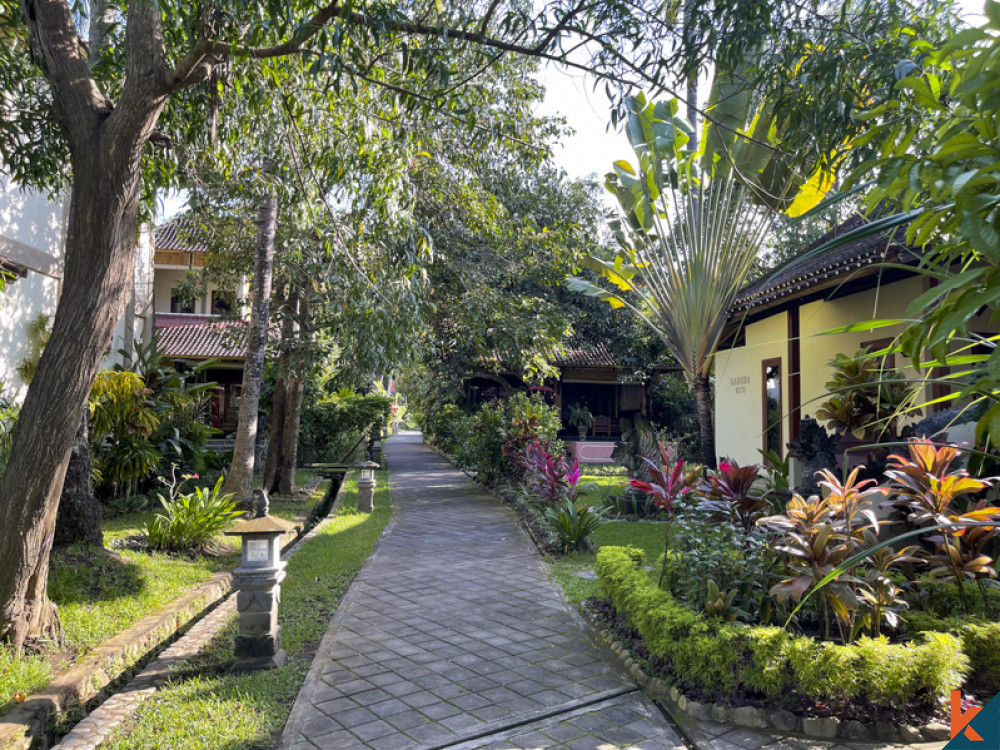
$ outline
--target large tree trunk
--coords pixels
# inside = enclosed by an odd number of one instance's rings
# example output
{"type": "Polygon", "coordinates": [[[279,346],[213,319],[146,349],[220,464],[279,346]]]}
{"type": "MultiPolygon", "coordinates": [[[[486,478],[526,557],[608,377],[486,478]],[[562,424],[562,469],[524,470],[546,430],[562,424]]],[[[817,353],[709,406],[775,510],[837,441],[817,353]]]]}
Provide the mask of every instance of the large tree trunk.
{"type": "Polygon", "coordinates": [[[701,461],[708,468],[716,469],[712,396],[709,378],[705,376],[697,376],[694,382],[694,388],[696,399],[700,431],[701,461]]]}
{"type": "MultiPolygon", "coordinates": [[[[30,385],[13,438],[13,450],[0,487],[0,577],[0,635],[18,646],[37,640],[61,638],[57,612],[47,597],[47,574],[60,496],[72,448],[82,420],[87,397],[122,310],[127,285],[132,276],[137,220],[140,147],[135,149],[131,160],[122,165],[104,138],[96,139],[89,153],[74,153],[74,177],[63,289],[56,312],[52,334],[30,385]]],[[[150,126],[159,108],[148,117],[150,126]]]]}
{"type": "Polygon", "coordinates": [[[296,315],[298,331],[293,331],[289,361],[290,368],[287,379],[283,430],[281,436],[281,447],[277,481],[279,494],[291,495],[296,492],[295,477],[298,443],[301,420],[301,410],[304,394],[306,361],[310,335],[309,317],[310,313],[308,300],[301,296],[298,291],[293,291],[290,301],[290,308],[296,315]]]}
{"type": "Polygon", "coordinates": [[[264,490],[270,494],[277,491],[277,477],[280,462],[287,390],[286,381],[289,365],[288,345],[293,331],[293,326],[286,302],[285,285],[281,283],[274,294],[275,308],[281,310],[284,316],[282,328],[278,366],[278,375],[267,420],[269,439],[262,484],[264,490]]]}
{"type": "Polygon", "coordinates": [[[244,509],[252,506],[252,485],[261,383],[267,342],[269,307],[271,290],[277,208],[277,198],[267,193],[260,198],[257,227],[257,243],[252,296],[252,311],[248,341],[248,349],[243,375],[238,423],[233,459],[223,489],[234,494],[244,509]]]}
{"type": "Polygon", "coordinates": [[[263,474],[263,487],[269,494],[277,491],[279,467],[281,459],[282,439],[284,427],[287,390],[285,378],[280,376],[276,383],[271,407],[267,421],[269,437],[269,441],[263,474]]]}
{"type": "Polygon", "coordinates": [[[63,286],[50,337],[27,393],[13,437],[12,453],[0,486],[0,637],[18,647],[38,641],[63,638],[56,608],[47,598],[47,578],[60,495],[72,448],[84,415],[85,403],[103,355],[110,344],[132,274],[136,237],[141,153],[165,102],[161,84],[166,69],[159,28],[159,12],[151,2],[130,2],[126,59],[127,77],[117,107],[112,108],[95,85],[68,6],[55,0],[35,0],[23,4],[32,48],[50,83],[57,115],[67,135],[73,166],[72,194],[66,244],[63,286]]]}
{"type": "Polygon", "coordinates": [[[296,492],[295,477],[297,458],[297,452],[301,413],[304,391],[304,378],[297,374],[288,381],[284,424],[281,439],[282,447],[280,465],[278,475],[278,489],[280,495],[291,495],[296,492]]]}
{"type": "Polygon", "coordinates": [[[95,546],[103,547],[103,534],[101,529],[102,507],[94,493],[91,478],[91,456],[87,421],[85,417],[80,427],[73,447],[59,504],[55,530],[54,545],[63,546],[79,543],[95,546]]]}

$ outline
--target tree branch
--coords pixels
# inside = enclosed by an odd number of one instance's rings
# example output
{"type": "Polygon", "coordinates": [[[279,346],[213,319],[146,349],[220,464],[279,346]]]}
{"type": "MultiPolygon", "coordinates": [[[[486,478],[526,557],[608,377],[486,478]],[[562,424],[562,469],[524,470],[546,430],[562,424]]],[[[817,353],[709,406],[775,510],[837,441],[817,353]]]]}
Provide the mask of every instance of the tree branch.
{"type": "Polygon", "coordinates": [[[79,36],[67,4],[61,0],[22,0],[21,5],[27,22],[31,51],[51,85],[55,109],[69,139],[71,150],[80,149],[109,110],[110,106],[91,75],[87,51],[79,36]]]}

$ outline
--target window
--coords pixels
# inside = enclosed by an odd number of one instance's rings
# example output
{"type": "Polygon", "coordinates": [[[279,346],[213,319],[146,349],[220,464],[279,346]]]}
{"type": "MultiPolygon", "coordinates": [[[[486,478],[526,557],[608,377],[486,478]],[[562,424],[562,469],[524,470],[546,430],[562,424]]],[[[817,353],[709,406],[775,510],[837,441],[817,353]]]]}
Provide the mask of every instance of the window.
{"type": "Polygon", "coordinates": [[[171,298],[170,313],[184,313],[191,314],[195,313],[195,299],[181,295],[177,289],[171,291],[171,298]]]}
{"type": "Polygon", "coordinates": [[[782,431],[781,358],[775,358],[762,361],[762,400],[763,422],[763,447],[765,451],[771,450],[777,452],[780,456],[784,453],[782,442],[782,431]]]}
{"type": "Polygon", "coordinates": [[[211,293],[211,310],[213,314],[222,315],[232,311],[233,303],[233,296],[228,293],[216,290],[211,293]]]}

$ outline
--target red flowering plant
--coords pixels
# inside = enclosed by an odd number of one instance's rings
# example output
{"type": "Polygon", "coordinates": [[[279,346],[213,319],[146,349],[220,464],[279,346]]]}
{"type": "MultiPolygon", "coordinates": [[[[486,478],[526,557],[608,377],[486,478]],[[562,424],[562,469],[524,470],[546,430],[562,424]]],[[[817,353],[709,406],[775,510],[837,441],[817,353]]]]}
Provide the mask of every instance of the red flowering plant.
{"type": "Polygon", "coordinates": [[[732,459],[720,462],[718,470],[697,487],[698,494],[705,498],[702,507],[730,517],[741,525],[747,535],[753,530],[757,520],[765,515],[765,511],[770,507],[768,500],[769,491],[759,495],[751,495],[752,486],[758,478],[763,467],[760,463],[741,467],[736,461],[732,459]]]}
{"type": "Polygon", "coordinates": [[[557,505],[565,500],[575,502],[579,489],[580,472],[577,460],[567,460],[565,454],[551,452],[551,445],[549,441],[542,443],[537,440],[527,446],[522,459],[526,482],[533,494],[547,505],[557,505]]]}
{"type": "MultiPolygon", "coordinates": [[[[661,462],[657,463],[645,456],[639,456],[648,465],[647,472],[651,481],[632,479],[629,483],[632,488],[646,493],[654,497],[654,505],[670,516],[673,515],[676,503],[685,495],[697,486],[702,476],[702,468],[685,471],[685,462],[673,446],[664,446],[663,442],[658,442],[661,462]]],[[[665,549],[660,579],[661,586],[665,576],[671,544],[672,523],[667,523],[666,528],[665,549]]]]}

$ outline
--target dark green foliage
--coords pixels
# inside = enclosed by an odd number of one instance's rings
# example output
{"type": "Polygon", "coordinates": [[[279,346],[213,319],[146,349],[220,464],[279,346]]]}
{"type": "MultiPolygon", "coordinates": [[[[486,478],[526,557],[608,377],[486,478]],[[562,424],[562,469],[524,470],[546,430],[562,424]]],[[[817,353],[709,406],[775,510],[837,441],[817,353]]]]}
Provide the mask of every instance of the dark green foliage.
{"type": "Polygon", "coordinates": [[[200,552],[242,512],[235,509],[237,505],[233,493],[219,493],[224,481],[221,477],[211,489],[197,487],[193,492],[167,498],[158,496],[165,512],[157,515],[147,523],[144,530],[150,549],[159,550],[200,552]]]}
{"type": "Polygon", "coordinates": [[[766,621],[768,587],[778,579],[778,565],[772,546],[772,535],[760,532],[747,536],[742,529],[728,519],[720,519],[699,505],[675,514],[670,533],[670,552],[660,566],[664,571],[664,586],[676,599],[695,611],[702,611],[710,597],[709,586],[713,581],[722,592],[737,591],[733,604],[752,618],[766,621]]]}
{"type": "Polygon", "coordinates": [[[551,450],[561,450],[562,446],[556,439],[561,425],[558,410],[546,404],[540,395],[518,392],[505,399],[484,404],[479,411],[469,415],[456,405],[445,401],[422,405],[420,409],[420,422],[426,440],[455,458],[460,465],[477,470],[480,480],[491,485],[504,480],[516,485],[521,479],[521,459],[528,445],[538,441],[551,441],[551,450]]]}
{"type": "Polygon", "coordinates": [[[663,431],[664,440],[675,445],[680,455],[687,460],[697,460],[699,456],[697,405],[694,394],[680,374],[670,373],[661,376],[648,387],[650,421],[663,431]]]}
{"type": "Polygon", "coordinates": [[[299,453],[302,462],[336,462],[345,458],[345,454],[364,436],[374,428],[381,428],[389,419],[391,402],[387,397],[380,395],[359,395],[351,393],[343,393],[322,401],[303,403],[299,440],[299,453]]]}
{"type": "Polygon", "coordinates": [[[590,535],[606,521],[602,512],[585,505],[578,508],[574,501],[567,499],[557,507],[549,507],[546,511],[546,518],[558,538],[561,549],[564,553],[583,549],[587,546],[590,535]]]}
{"type": "Polygon", "coordinates": [[[669,662],[678,681],[690,681],[704,689],[736,690],[740,686],[769,696],[795,691],[832,705],[859,698],[886,707],[917,701],[932,704],[962,683],[970,661],[959,639],[946,633],[931,633],[906,644],[890,644],[886,638],[860,638],[852,645],[825,644],[803,636],[794,636],[777,628],[719,624],[677,602],[670,594],[656,587],[642,566],[644,556],[639,549],[624,547],[603,547],[598,553],[596,564],[602,594],[637,628],[651,654],[669,662]]]}

